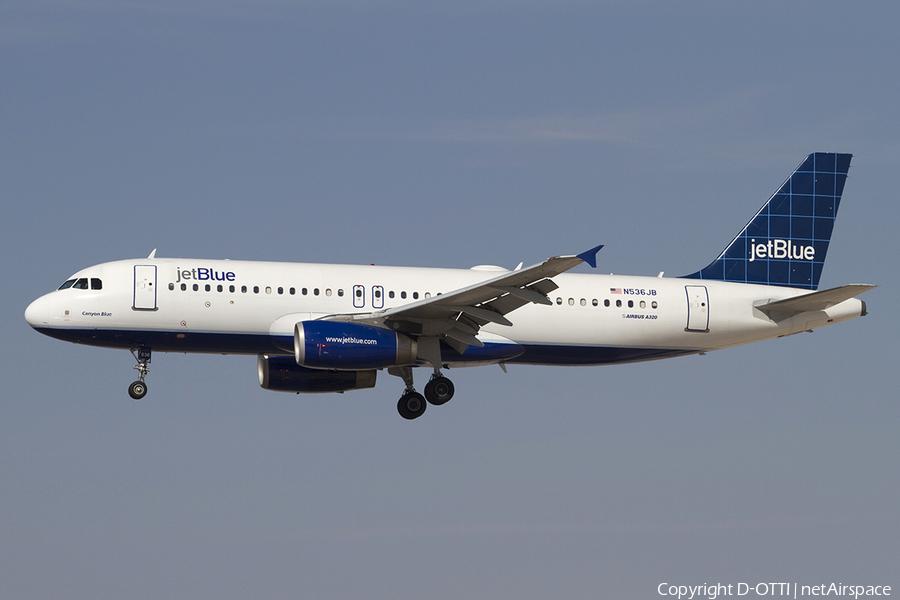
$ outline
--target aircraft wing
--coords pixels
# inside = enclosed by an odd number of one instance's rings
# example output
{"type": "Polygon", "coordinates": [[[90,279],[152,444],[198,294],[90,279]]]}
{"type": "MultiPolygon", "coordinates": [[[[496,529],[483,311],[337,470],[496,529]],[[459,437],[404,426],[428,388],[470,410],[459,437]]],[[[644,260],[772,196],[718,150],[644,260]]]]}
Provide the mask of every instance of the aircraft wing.
{"type": "Polygon", "coordinates": [[[869,290],[877,286],[865,284],[850,284],[834,288],[815,292],[777,301],[765,301],[761,304],[754,304],[755,308],[763,312],[773,320],[778,322],[804,312],[824,310],[869,290]]]}
{"type": "Polygon", "coordinates": [[[476,284],[397,307],[365,314],[345,315],[336,315],[328,319],[349,320],[381,326],[414,336],[445,336],[445,341],[461,352],[469,345],[484,346],[475,336],[482,326],[492,323],[507,326],[513,325],[505,315],[529,303],[551,305],[547,294],[559,288],[552,278],[584,262],[596,268],[596,253],[601,249],[602,245],[577,255],[552,257],[536,265],[523,269],[507,272],[494,278],[476,284]]]}

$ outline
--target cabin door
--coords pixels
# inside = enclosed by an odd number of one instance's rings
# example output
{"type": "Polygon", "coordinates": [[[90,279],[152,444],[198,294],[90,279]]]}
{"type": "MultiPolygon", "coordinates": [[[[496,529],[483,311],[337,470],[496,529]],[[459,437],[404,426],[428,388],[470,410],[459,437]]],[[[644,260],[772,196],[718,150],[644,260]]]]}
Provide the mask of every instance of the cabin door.
{"type": "Polygon", "coordinates": [[[133,309],[138,310],[157,310],[157,305],[156,283],[157,275],[157,267],[154,265],[136,265],[134,268],[134,284],[133,309]]]}

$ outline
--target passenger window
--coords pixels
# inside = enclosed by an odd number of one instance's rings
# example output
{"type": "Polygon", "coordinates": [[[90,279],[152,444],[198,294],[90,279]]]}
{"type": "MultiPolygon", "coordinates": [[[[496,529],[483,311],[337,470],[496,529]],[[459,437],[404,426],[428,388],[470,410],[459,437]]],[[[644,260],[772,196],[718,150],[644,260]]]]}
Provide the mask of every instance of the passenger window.
{"type": "Polygon", "coordinates": [[[295,289],[296,288],[292,287],[289,290],[289,294],[291,295],[295,295],[295,289]]]}
{"type": "Polygon", "coordinates": [[[280,295],[283,295],[283,287],[278,287],[277,289],[277,293],[280,295]]]}
{"type": "Polygon", "coordinates": [[[629,300],[628,302],[628,306],[629,308],[633,308],[634,304],[632,300],[629,300]]]}
{"type": "Polygon", "coordinates": [[[267,294],[271,294],[272,293],[272,289],[271,286],[267,286],[265,289],[265,291],[267,294]]]}
{"type": "Polygon", "coordinates": [[[593,299],[592,301],[592,305],[595,307],[599,306],[597,305],[599,304],[597,299],[593,299]]]}
{"type": "Polygon", "coordinates": [[[198,284],[194,283],[192,287],[193,287],[193,291],[195,291],[195,292],[199,290],[199,288],[198,284]]]}
{"type": "Polygon", "coordinates": [[[168,285],[168,289],[171,291],[175,289],[174,283],[171,283],[171,281],[168,285]]]}
{"type": "Polygon", "coordinates": [[[642,300],[641,302],[640,300],[640,308],[642,308],[642,309],[646,308],[646,302],[642,300]]]}
{"type": "Polygon", "coordinates": [[[586,306],[586,299],[582,298],[580,301],[580,305],[582,306],[586,306]]]}
{"type": "Polygon", "coordinates": [[[259,292],[259,288],[258,286],[254,286],[253,289],[253,293],[258,294],[259,292]]]}
{"type": "Polygon", "coordinates": [[[620,300],[616,300],[616,307],[621,307],[622,305],[622,301],[620,300]]]}
{"type": "Polygon", "coordinates": [[[313,293],[316,296],[320,295],[319,294],[319,288],[314,288],[313,293]]]}
{"type": "Polygon", "coordinates": [[[655,301],[654,301],[651,303],[651,307],[654,309],[656,309],[658,307],[658,303],[655,301]]]}
{"type": "Polygon", "coordinates": [[[325,290],[325,295],[329,297],[332,295],[332,290],[329,288],[325,290]]]}
{"type": "Polygon", "coordinates": [[[67,289],[71,287],[72,287],[75,282],[75,279],[71,279],[66,281],[57,289],[60,290],[67,289]]]}
{"type": "Polygon", "coordinates": [[[604,301],[604,305],[605,307],[609,307],[610,305],[610,301],[609,299],[605,299],[604,301]]]}
{"type": "Polygon", "coordinates": [[[568,300],[568,304],[571,306],[574,306],[575,302],[573,298],[569,298],[568,300]]]}
{"type": "Polygon", "coordinates": [[[181,291],[186,291],[187,287],[185,283],[181,283],[180,287],[181,291]]]}
{"type": "Polygon", "coordinates": [[[355,292],[355,294],[357,298],[361,298],[362,296],[362,289],[356,289],[355,292]]]}
{"type": "Polygon", "coordinates": [[[229,291],[230,293],[234,293],[235,291],[235,287],[234,285],[230,285],[229,287],[229,291]]]}
{"type": "Polygon", "coordinates": [[[413,292],[413,299],[418,299],[419,295],[419,293],[417,292],[413,292]]]}
{"type": "Polygon", "coordinates": [[[206,292],[210,292],[211,290],[211,286],[210,284],[206,284],[205,286],[205,290],[206,292]]]}
{"type": "Polygon", "coordinates": [[[218,292],[222,292],[223,291],[223,287],[220,283],[218,286],[217,284],[217,290],[218,292]]]}
{"type": "Polygon", "coordinates": [[[401,294],[401,299],[406,299],[407,297],[407,293],[406,291],[402,291],[401,294]]]}
{"type": "Polygon", "coordinates": [[[393,291],[389,291],[388,295],[392,300],[395,296],[395,292],[393,291]]]}
{"type": "Polygon", "coordinates": [[[339,297],[343,297],[344,293],[343,289],[338,289],[337,293],[339,297]]]}
{"type": "Polygon", "coordinates": [[[557,305],[562,305],[562,299],[561,297],[557,297],[556,302],[557,305]]]}
{"type": "Polygon", "coordinates": [[[91,289],[96,290],[101,290],[102,288],[102,281],[98,278],[91,278],[91,289]]]}
{"type": "Polygon", "coordinates": [[[247,291],[247,286],[242,286],[241,288],[241,292],[244,293],[248,292],[247,291]]]}
{"type": "Polygon", "coordinates": [[[85,278],[81,278],[76,281],[73,287],[76,289],[88,289],[88,280],[85,278]]]}

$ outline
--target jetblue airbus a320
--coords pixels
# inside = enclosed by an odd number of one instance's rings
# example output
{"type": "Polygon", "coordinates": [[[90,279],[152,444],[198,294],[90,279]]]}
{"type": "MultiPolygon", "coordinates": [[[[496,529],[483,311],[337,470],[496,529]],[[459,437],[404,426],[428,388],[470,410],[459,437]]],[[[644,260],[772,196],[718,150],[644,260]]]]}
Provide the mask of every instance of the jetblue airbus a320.
{"type": "Polygon", "coordinates": [[[397,408],[406,420],[422,416],[428,404],[442,405],[453,397],[455,388],[443,369],[497,364],[596,365],[651,360],[700,353],[801,332],[866,315],[866,304],[855,297],[875,286],[855,284],[817,291],[851,159],[849,154],[818,153],[810,154],[713,262],[693,274],[676,278],[564,273],[584,261],[594,267],[599,246],[577,255],[553,257],[528,268],[473,267],[469,270],[156,258],[115,261],[86,268],[28,306],[24,317],[35,330],[52,337],[81,344],[127,349],[135,356],[139,378],[128,388],[132,399],[144,397],[151,350],[169,352],[257,354],[259,382],[264,389],[300,393],[337,392],[374,387],[378,370],[400,377],[406,386],[397,408]],[[429,367],[433,372],[421,395],[414,387],[413,367],[429,367]]]}

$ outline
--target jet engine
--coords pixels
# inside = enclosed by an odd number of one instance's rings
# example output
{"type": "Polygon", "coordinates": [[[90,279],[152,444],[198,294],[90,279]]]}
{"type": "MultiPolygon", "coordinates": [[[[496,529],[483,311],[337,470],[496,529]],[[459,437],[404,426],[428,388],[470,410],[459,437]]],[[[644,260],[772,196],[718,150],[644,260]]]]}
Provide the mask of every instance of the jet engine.
{"type": "Polygon", "coordinates": [[[388,329],[359,324],[337,321],[323,321],[304,321],[296,324],[294,330],[294,348],[296,364],[314,369],[327,369],[356,371],[415,364],[417,352],[417,342],[406,335],[388,329]]]}
{"type": "Polygon", "coordinates": [[[340,392],[356,389],[371,388],[375,386],[377,370],[343,371],[312,369],[298,365],[292,357],[258,355],[258,371],[260,386],[268,390],[290,392],[315,393],[340,392]]]}

